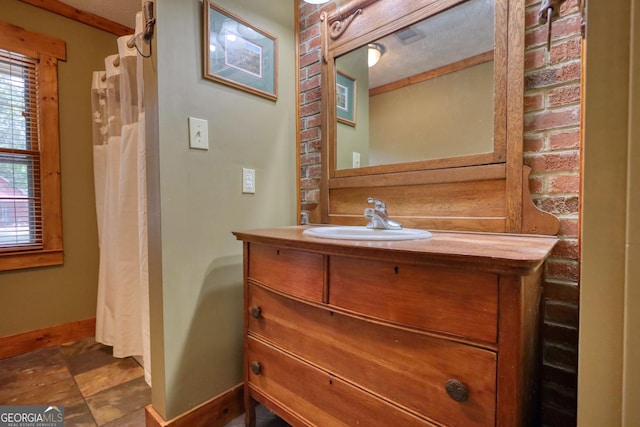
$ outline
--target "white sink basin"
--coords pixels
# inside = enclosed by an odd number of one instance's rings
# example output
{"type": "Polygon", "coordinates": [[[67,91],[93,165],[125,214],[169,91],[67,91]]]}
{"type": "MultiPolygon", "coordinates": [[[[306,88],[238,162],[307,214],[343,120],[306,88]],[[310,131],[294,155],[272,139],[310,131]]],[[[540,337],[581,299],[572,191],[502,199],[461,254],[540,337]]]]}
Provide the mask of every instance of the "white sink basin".
{"type": "Polygon", "coordinates": [[[404,228],[405,229],[393,230],[372,229],[362,226],[337,226],[333,227],[317,227],[308,229],[303,232],[304,235],[322,238],[336,239],[378,241],[383,240],[390,241],[424,239],[431,237],[433,235],[428,231],[424,230],[404,228]]]}

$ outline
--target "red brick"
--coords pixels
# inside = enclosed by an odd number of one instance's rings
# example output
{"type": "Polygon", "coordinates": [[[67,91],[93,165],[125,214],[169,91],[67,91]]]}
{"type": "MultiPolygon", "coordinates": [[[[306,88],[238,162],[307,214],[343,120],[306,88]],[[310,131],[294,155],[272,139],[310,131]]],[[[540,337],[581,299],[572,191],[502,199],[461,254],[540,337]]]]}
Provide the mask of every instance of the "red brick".
{"type": "Polygon", "coordinates": [[[571,426],[576,427],[575,416],[577,409],[577,394],[575,390],[568,390],[553,383],[548,383],[544,382],[542,388],[540,395],[542,401],[544,402],[543,407],[545,411],[551,409],[550,414],[554,416],[555,421],[552,425],[547,421],[543,424],[547,426],[551,425],[568,427],[571,426]],[[561,414],[559,420],[556,410],[561,414]],[[553,408],[548,408],[547,406],[552,406],[553,408]],[[566,417],[574,417],[572,418],[564,418],[566,417]]]}
{"type": "Polygon", "coordinates": [[[309,64],[309,65],[305,67],[301,67],[301,76],[300,74],[301,79],[300,80],[301,82],[305,80],[321,74],[321,66],[320,62],[316,62],[316,63],[309,64]]]}
{"type": "Polygon", "coordinates": [[[544,97],[542,93],[535,93],[537,94],[525,95],[524,100],[524,111],[528,112],[540,110],[544,108],[544,97]]]}
{"type": "Polygon", "coordinates": [[[548,183],[547,190],[548,193],[578,193],[580,190],[580,177],[577,173],[569,175],[565,174],[553,175],[548,177],[547,182],[548,183]]]}
{"type": "MultiPolygon", "coordinates": [[[[542,330],[545,341],[545,347],[553,346],[560,347],[576,352],[578,347],[578,332],[577,328],[570,327],[554,324],[544,324],[542,330]]],[[[547,361],[552,363],[554,361],[547,361]]],[[[573,366],[575,373],[575,365],[574,368],[573,366]]]]}
{"type": "Polygon", "coordinates": [[[528,134],[530,135],[525,135],[523,149],[525,153],[539,152],[543,151],[544,147],[544,141],[545,143],[544,137],[540,134],[528,134]]]}
{"type": "Polygon", "coordinates": [[[579,234],[579,222],[578,218],[560,218],[560,230],[558,234],[560,236],[566,236],[577,237],[579,234]]]}
{"type": "Polygon", "coordinates": [[[546,45],[547,39],[547,31],[546,26],[539,26],[527,31],[525,35],[525,46],[530,47],[540,45],[546,45]]]}
{"type": "Polygon", "coordinates": [[[317,127],[313,127],[315,128],[308,129],[300,132],[300,140],[303,141],[317,140],[320,136],[320,129],[317,127]]]}
{"type": "Polygon", "coordinates": [[[561,152],[539,153],[527,155],[524,159],[524,164],[532,168],[534,173],[546,172],[569,171],[578,171],[580,167],[579,158],[579,152],[575,151],[565,151],[561,152]]]}
{"type": "Polygon", "coordinates": [[[322,120],[322,116],[319,114],[315,115],[306,117],[306,126],[305,128],[319,127],[321,124],[322,120]]]}
{"type": "Polygon", "coordinates": [[[546,65],[545,63],[546,53],[545,48],[541,47],[536,49],[525,52],[525,70],[529,71],[533,69],[540,68],[546,65]]]}
{"type": "Polygon", "coordinates": [[[525,90],[538,89],[556,85],[558,82],[557,76],[558,74],[556,70],[551,68],[546,67],[532,72],[525,73],[525,90]]]}
{"type": "Polygon", "coordinates": [[[306,91],[302,93],[303,96],[302,103],[305,104],[315,101],[320,101],[321,99],[321,88],[317,87],[306,91]]]}
{"type": "Polygon", "coordinates": [[[306,190],[312,189],[317,189],[320,183],[320,179],[302,179],[301,182],[301,189],[306,190]]]}
{"type": "MultiPolygon", "coordinates": [[[[577,393],[576,388],[568,388],[554,382],[547,382],[544,377],[541,393],[544,396],[552,400],[556,406],[560,407],[568,412],[574,412],[577,408],[577,403],[576,399],[577,393]]],[[[573,376],[573,381],[575,382],[577,376],[572,373],[568,374],[573,376]]],[[[554,373],[562,372],[562,369],[556,369],[554,373]]]]}
{"type": "Polygon", "coordinates": [[[320,151],[321,143],[322,142],[319,138],[318,140],[312,141],[307,142],[308,153],[309,152],[313,152],[320,151]]]}
{"type": "Polygon", "coordinates": [[[310,203],[308,202],[314,203],[312,202],[318,203],[319,201],[320,195],[319,190],[315,189],[311,190],[307,190],[304,192],[305,194],[303,198],[303,202],[310,203]]]}
{"type": "Polygon", "coordinates": [[[561,3],[560,14],[561,16],[565,16],[571,14],[578,13],[579,11],[578,2],[568,1],[567,1],[562,4],[561,3]]]}
{"type": "MultiPolygon", "coordinates": [[[[552,40],[556,40],[560,39],[565,38],[572,35],[581,34],[581,24],[582,20],[579,14],[574,14],[568,15],[562,14],[560,19],[554,20],[552,24],[552,40]]],[[[574,2],[565,2],[568,3],[576,3],[574,2]]]]}
{"type": "Polygon", "coordinates": [[[552,251],[551,256],[555,258],[564,258],[572,260],[579,260],[580,249],[578,239],[570,239],[564,238],[560,239],[552,251]]]}
{"type": "Polygon", "coordinates": [[[321,77],[320,75],[316,75],[308,78],[300,83],[300,90],[303,92],[320,88],[321,82],[321,77]]]}
{"type": "Polygon", "coordinates": [[[545,280],[543,284],[543,295],[545,299],[565,302],[578,305],[579,301],[579,288],[577,283],[555,282],[551,280],[545,280]]]}
{"type": "Polygon", "coordinates": [[[575,261],[560,259],[562,260],[548,259],[546,267],[546,276],[550,279],[573,281],[579,281],[579,264],[575,261]]]}
{"type": "Polygon", "coordinates": [[[540,25],[538,22],[538,8],[530,8],[525,11],[525,28],[531,28],[540,25]]]}
{"type": "Polygon", "coordinates": [[[579,200],[577,196],[561,196],[557,197],[541,197],[534,199],[534,202],[537,207],[542,210],[553,214],[563,216],[577,214],[579,207],[579,200]]]}
{"type": "Polygon", "coordinates": [[[305,29],[300,32],[300,42],[302,43],[306,43],[311,40],[314,39],[320,39],[320,25],[314,25],[305,29]]]}
{"type": "Polygon", "coordinates": [[[300,67],[304,67],[311,64],[316,63],[320,61],[320,53],[319,49],[314,51],[310,51],[305,53],[300,56],[300,67]]]}
{"type": "Polygon", "coordinates": [[[322,168],[320,164],[316,164],[318,165],[311,165],[306,167],[307,177],[310,178],[315,178],[320,179],[322,175],[322,168]]]}
{"type": "Polygon", "coordinates": [[[310,115],[319,114],[320,112],[320,106],[321,108],[320,102],[315,102],[300,107],[300,113],[301,117],[310,116],[310,115]]]}
{"type": "Polygon", "coordinates": [[[546,384],[548,387],[552,387],[563,390],[568,394],[575,394],[577,390],[577,377],[576,375],[577,369],[564,369],[550,365],[544,365],[541,372],[542,382],[546,384]]]}
{"type": "Polygon", "coordinates": [[[543,350],[543,361],[548,364],[559,367],[563,367],[569,369],[574,369],[577,364],[577,352],[567,349],[561,347],[551,346],[546,346],[543,350]]]}
{"type": "Polygon", "coordinates": [[[321,47],[321,38],[320,37],[314,38],[308,41],[306,46],[307,50],[308,51],[309,51],[322,48],[321,47]]]}
{"type": "Polygon", "coordinates": [[[580,98],[581,90],[580,85],[573,85],[569,86],[566,86],[555,88],[549,91],[548,98],[548,107],[554,107],[566,105],[580,102],[580,98]]]}
{"type": "Polygon", "coordinates": [[[579,128],[577,129],[572,129],[561,131],[554,132],[550,133],[549,141],[551,150],[557,150],[575,148],[579,148],[580,144],[580,132],[579,128]]]}
{"type": "Polygon", "coordinates": [[[550,61],[552,64],[574,60],[579,60],[581,56],[581,38],[582,37],[579,36],[563,41],[554,45],[552,45],[550,53],[550,61]]]}
{"type": "MultiPolygon", "coordinates": [[[[301,4],[304,6],[300,8],[299,16],[301,17],[301,21],[305,28],[320,22],[320,16],[322,12],[326,8],[321,8],[316,5],[310,4],[305,2],[301,4]]],[[[334,3],[332,2],[327,5],[334,3]]]]}
{"type": "Polygon", "coordinates": [[[557,78],[558,82],[562,82],[566,83],[573,82],[579,82],[580,80],[582,66],[580,62],[574,61],[561,66],[557,71],[557,78]]]}
{"type": "Polygon", "coordinates": [[[577,328],[579,321],[579,312],[578,305],[568,303],[545,299],[544,310],[544,318],[545,322],[550,322],[554,324],[564,325],[566,327],[577,328]]]}
{"type": "Polygon", "coordinates": [[[541,424],[547,427],[575,427],[577,424],[577,415],[559,406],[548,403],[550,399],[542,392],[542,399],[544,403],[541,412],[541,424]]]}
{"type": "Polygon", "coordinates": [[[550,130],[554,128],[559,128],[574,125],[578,125],[580,122],[580,106],[574,106],[572,107],[564,108],[560,109],[546,110],[540,112],[526,113],[524,117],[524,128],[526,132],[545,130],[550,130]]]}
{"type": "Polygon", "coordinates": [[[544,181],[542,177],[538,176],[531,176],[529,179],[529,188],[531,193],[536,194],[543,193],[544,191],[544,181]]]}

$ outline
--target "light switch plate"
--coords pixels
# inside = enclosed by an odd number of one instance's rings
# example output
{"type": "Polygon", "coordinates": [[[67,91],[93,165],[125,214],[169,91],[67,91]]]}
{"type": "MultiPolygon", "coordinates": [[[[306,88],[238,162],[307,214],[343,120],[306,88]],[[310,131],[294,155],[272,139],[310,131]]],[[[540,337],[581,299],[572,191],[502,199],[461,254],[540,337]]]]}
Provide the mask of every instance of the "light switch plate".
{"type": "Polygon", "coordinates": [[[247,194],[254,194],[256,186],[255,177],[256,177],[254,169],[243,168],[242,172],[242,193],[247,194]]]}
{"type": "Polygon", "coordinates": [[[206,150],[210,149],[209,148],[208,137],[208,124],[207,120],[189,117],[189,136],[190,148],[206,150]]]}
{"type": "Polygon", "coordinates": [[[352,167],[355,168],[359,168],[360,166],[360,153],[358,152],[352,152],[353,159],[352,162],[352,167]]]}

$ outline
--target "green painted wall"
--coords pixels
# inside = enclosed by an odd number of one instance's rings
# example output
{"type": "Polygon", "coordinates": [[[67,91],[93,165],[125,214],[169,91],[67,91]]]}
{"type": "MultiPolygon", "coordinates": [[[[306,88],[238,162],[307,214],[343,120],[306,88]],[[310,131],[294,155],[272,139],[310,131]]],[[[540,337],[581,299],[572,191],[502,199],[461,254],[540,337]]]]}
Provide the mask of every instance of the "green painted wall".
{"type": "Polygon", "coordinates": [[[367,62],[367,48],[361,48],[335,60],[337,69],[356,80],[356,122],[355,126],[338,122],[336,130],[337,141],[336,164],[336,169],[349,169],[353,167],[353,152],[360,153],[361,167],[369,166],[370,138],[369,76],[367,62]]]}
{"type": "Polygon", "coordinates": [[[275,102],[202,78],[202,2],[198,0],[156,0],[157,23],[152,60],[146,61],[145,73],[147,110],[150,271],[153,407],[166,419],[172,418],[242,382],[242,245],[232,234],[233,230],[296,224],[296,113],[295,6],[293,0],[217,0],[216,4],[278,38],[278,100],[275,102]],[[188,143],[188,116],[208,120],[209,151],[191,150],[188,143]],[[256,195],[241,194],[242,167],[256,169],[256,195]]]}
{"type": "Polygon", "coordinates": [[[370,98],[370,164],[375,165],[460,156],[491,152],[493,148],[493,90],[493,61],[491,61],[378,95],[370,98]]]}
{"type": "Polygon", "coordinates": [[[0,299],[2,306],[0,313],[0,337],[88,318],[95,317],[98,270],[98,247],[93,178],[91,101],[90,95],[92,71],[104,68],[104,57],[117,51],[116,36],[15,0],[1,0],[0,5],[0,20],[66,41],[67,53],[67,62],[59,62],[59,102],[63,239],[65,262],[60,266],[0,272],[0,299]]]}

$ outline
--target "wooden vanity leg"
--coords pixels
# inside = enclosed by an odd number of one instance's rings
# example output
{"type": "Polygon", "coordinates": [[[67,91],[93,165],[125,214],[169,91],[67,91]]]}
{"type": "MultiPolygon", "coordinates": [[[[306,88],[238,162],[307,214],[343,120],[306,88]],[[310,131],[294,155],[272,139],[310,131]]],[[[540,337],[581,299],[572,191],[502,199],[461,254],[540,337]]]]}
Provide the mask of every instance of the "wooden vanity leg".
{"type": "Polygon", "coordinates": [[[248,391],[245,387],[245,427],[256,427],[256,410],[257,402],[248,395],[248,391]]]}

